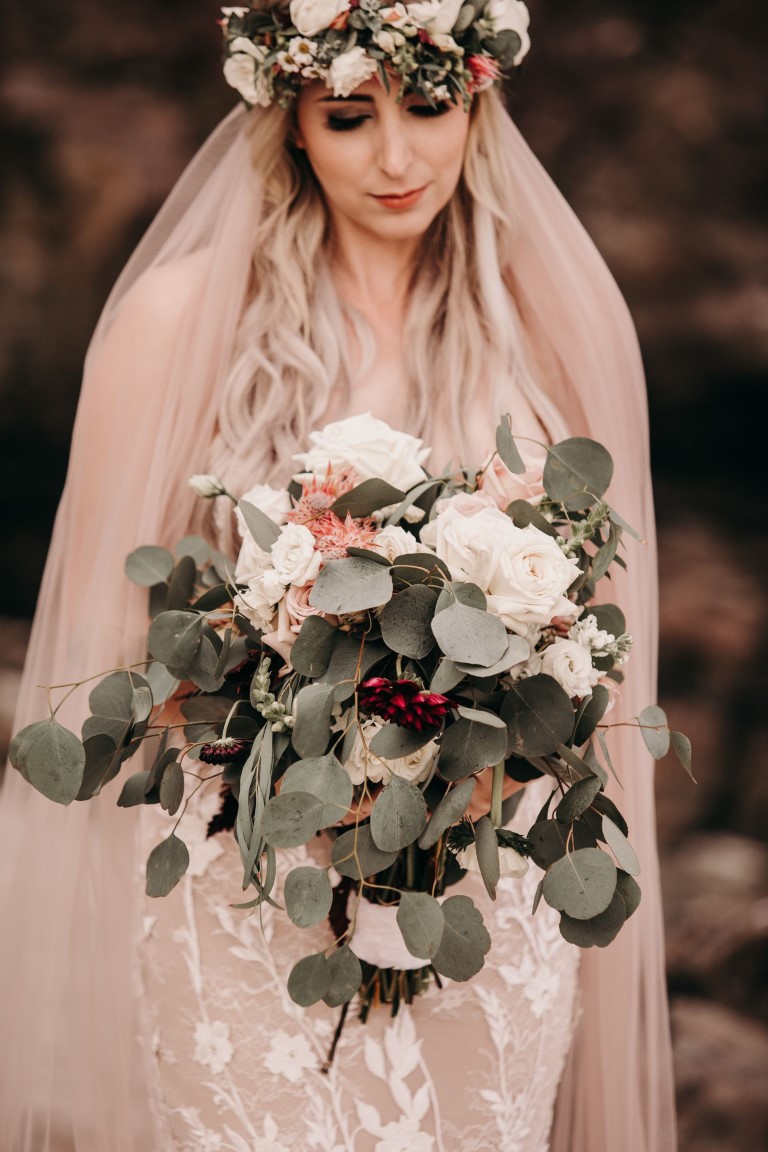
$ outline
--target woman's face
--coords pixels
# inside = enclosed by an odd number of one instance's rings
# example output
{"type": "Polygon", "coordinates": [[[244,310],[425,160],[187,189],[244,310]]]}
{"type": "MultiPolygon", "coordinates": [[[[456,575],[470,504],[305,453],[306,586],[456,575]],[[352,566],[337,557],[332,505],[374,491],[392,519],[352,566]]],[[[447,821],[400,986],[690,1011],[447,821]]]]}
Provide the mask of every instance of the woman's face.
{"type": "Polygon", "coordinates": [[[397,86],[394,82],[388,94],[375,78],[359,86],[348,98],[335,97],[320,80],[302,87],[297,100],[295,144],[304,149],[322,190],[336,228],[346,225],[383,239],[406,240],[421,237],[455,191],[462,169],[470,119],[460,104],[445,103],[435,110],[418,94],[407,95],[399,105],[396,101],[397,86]]]}

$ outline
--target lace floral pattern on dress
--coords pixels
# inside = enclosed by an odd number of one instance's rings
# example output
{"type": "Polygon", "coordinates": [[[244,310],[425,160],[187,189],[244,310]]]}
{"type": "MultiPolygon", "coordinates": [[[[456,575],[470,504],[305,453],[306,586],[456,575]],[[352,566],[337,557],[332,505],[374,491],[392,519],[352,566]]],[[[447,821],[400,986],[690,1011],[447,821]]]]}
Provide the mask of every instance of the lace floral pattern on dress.
{"type": "MultiPolygon", "coordinates": [[[[153,1018],[156,1074],[169,1134],[168,1152],[280,1152],[303,1149],[332,1152],[546,1152],[556,1091],[573,1032],[579,952],[560,937],[557,914],[542,903],[534,917],[529,914],[539,873],[533,866],[523,880],[501,879],[496,903],[488,900],[478,876],[468,873],[452,891],[471,894],[489,924],[494,943],[481,973],[466,985],[447,981],[392,1018],[386,1009],[374,1010],[362,1026],[351,1010],[330,1072],[322,1072],[339,1012],[319,1005],[307,1010],[292,1003],[286,988],[288,973],[298,958],[327,945],[332,940],[326,923],[308,931],[295,928],[284,913],[267,906],[251,915],[227,906],[244,898],[236,883],[241,867],[236,843],[225,833],[205,841],[206,823],[219,804],[214,789],[195,797],[179,831],[190,847],[191,869],[168,898],[146,902],[141,959],[144,994],[153,1018]]],[[[143,859],[168,830],[166,815],[153,807],[143,811],[143,859]]],[[[281,853],[284,874],[293,867],[327,857],[327,841],[319,836],[313,844],[281,853]]],[[[530,784],[511,827],[526,831],[541,803],[543,780],[530,784]]]]}

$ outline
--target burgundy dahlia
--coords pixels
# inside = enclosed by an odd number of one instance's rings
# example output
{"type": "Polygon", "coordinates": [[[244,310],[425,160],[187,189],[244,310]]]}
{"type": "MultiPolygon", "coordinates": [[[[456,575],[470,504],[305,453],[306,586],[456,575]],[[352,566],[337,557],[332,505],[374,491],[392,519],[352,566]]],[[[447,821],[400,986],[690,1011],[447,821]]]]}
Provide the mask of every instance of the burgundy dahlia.
{"type": "Polygon", "coordinates": [[[393,723],[419,731],[426,727],[440,727],[442,721],[451,708],[451,702],[444,696],[422,690],[416,682],[406,679],[390,680],[379,676],[367,680],[359,686],[358,697],[360,708],[365,712],[376,714],[393,723]]]}
{"type": "Polygon", "coordinates": [[[216,765],[226,764],[236,760],[245,754],[249,746],[248,742],[231,737],[225,737],[201,746],[198,758],[205,763],[216,765]]]}

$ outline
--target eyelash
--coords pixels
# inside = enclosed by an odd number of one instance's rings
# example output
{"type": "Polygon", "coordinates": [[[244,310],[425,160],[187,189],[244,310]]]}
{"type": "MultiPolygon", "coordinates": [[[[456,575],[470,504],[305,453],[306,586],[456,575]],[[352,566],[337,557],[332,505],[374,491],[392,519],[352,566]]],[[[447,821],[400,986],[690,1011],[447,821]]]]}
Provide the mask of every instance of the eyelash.
{"type": "MultiPolygon", "coordinates": [[[[353,130],[372,117],[366,115],[362,115],[354,117],[345,117],[329,114],[326,126],[332,131],[341,132],[353,130]]],[[[423,105],[413,105],[408,108],[409,112],[421,118],[430,118],[442,115],[447,111],[449,106],[447,102],[434,107],[427,104],[423,105]]]]}

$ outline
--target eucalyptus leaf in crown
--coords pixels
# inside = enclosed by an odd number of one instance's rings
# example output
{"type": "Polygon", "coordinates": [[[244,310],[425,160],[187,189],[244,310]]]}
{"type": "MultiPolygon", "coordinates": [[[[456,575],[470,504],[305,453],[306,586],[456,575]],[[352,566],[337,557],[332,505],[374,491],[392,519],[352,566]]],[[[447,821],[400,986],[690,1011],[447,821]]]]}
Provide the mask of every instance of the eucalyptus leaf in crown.
{"type": "Polygon", "coordinates": [[[261,3],[222,9],[226,79],[249,106],[289,105],[304,82],[320,80],[338,97],[348,97],[356,87],[377,75],[387,90],[393,78],[398,84],[398,99],[410,92],[421,94],[431,105],[460,101],[468,108],[474,94],[492,85],[520,65],[529,48],[529,13],[522,0],[420,0],[414,3],[389,3],[384,0],[291,0],[290,5],[261,3]]]}
{"type": "Polygon", "coordinates": [[[560,913],[561,935],[579,947],[607,946],[639,905],[639,866],[624,817],[605,791],[613,767],[607,738],[613,724],[634,723],[656,759],[671,748],[690,773],[691,745],[655,705],[611,723],[632,641],[618,606],[592,603],[598,582],[625,561],[620,551],[629,528],[605,499],[614,465],[604,446],[576,437],[551,446],[513,438],[509,416],[499,421],[494,452],[481,471],[428,475],[423,442],[365,414],[328,425],[312,435],[288,490],[257,484],[237,502],[215,476],[193,476],[189,483],[202,498],[235,500],[242,545],[237,560],[228,559],[195,536],[181,541],[174,553],[156,546],[140,547],[126,559],[127,576],[150,591],[149,658],[139,667],[114,670],[94,687],[80,738],[51,717],[21,731],[11,745],[11,762],[34,787],[59,804],[96,797],[144,744],[152,751],[143,768],[124,779],[117,801],[120,806],[160,805],[175,822],[148,858],[146,885],[150,897],[166,896],[186,873],[190,855],[179,828],[191,799],[201,789],[218,786],[222,803],[208,834],[232,834],[240,850],[242,887],[255,895],[237,908],[252,909],[282,893],[286,913],[299,929],[330,919],[327,947],[296,962],[287,987],[298,1004],[348,1005],[357,995],[362,1019],[375,1003],[407,1001],[441,978],[468,981],[482,968],[491,941],[480,910],[466,893],[447,894],[468,870],[478,872],[492,900],[502,877],[521,877],[532,863],[543,871],[532,913],[542,898],[560,913]],[[552,795],[525,836],[511,830],[504,794],[541,775],[551,779],[552,795]],[[281,854],[315,840],[320,833],[327,843],[327,864],[280,869],[281,854]],[[484,802],[477,781],[491,782],[484,802]]]}

